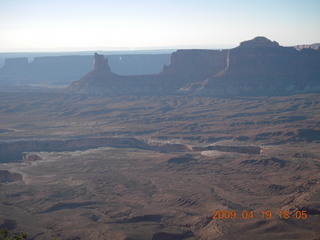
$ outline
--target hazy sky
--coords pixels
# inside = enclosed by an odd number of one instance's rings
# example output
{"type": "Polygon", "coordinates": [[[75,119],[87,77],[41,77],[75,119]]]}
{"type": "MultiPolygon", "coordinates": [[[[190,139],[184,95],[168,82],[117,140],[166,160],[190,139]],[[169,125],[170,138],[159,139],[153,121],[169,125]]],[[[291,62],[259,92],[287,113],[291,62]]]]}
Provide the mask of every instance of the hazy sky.
{"type": "Polygon", "coordinates": [[[15,51],[95,50],[126,49],[181,48],[206,48],[235,47],[242,41],[250,39],[256,36],[265,36],[285,46],[299,44],[320,42],[320,0],[180,0],[26,0],[0,0],[0,52],[15,51]]]}

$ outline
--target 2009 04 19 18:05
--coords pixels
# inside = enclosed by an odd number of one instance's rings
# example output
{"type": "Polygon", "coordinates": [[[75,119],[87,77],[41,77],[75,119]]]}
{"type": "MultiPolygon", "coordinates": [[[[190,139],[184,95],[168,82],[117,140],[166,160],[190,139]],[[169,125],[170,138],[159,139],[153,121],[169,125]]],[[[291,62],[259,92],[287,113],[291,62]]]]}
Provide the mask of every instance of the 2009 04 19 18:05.
{"type": "Polygon", "coordinates": [[[270,219],[277,216],[282,219],[288,219],[292,218],[297,219],[306,219],[308,218],[307,211],[296,211],[292,213],[292,212],[286,210],[272,211],[268,210],[264,211],[249,211],[245,210],[241,211],[227,210],[216,210],[211,212],[213,213],[212,219],[248,219],[257,218],[266,219],[270,219]]]}

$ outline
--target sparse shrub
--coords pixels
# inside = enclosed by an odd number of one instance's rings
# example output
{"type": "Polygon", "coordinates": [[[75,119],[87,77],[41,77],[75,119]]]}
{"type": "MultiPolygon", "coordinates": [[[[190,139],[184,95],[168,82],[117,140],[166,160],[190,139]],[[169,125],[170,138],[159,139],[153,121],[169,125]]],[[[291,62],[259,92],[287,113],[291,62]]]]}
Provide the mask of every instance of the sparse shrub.
{"type": "MultiPolygon", "coordinates": [[[[0,240],[26,240],[27,238],[27,234],[25,233],[13,234],[10,235],[8,230],[6,229],[1,229],[0,232],[0,240]]],[[[51,240],[59,240],[58,238],[54,238],[51,240]]]]}
{"type": "Polygon", "coordinates": [[[9,235],[9,231],[6,229],[1,229],[0,232],[1,235],[1,239],[0,240],[23,240],[27,239],[27,234],[25,233],[15,234],[9,235]]]}

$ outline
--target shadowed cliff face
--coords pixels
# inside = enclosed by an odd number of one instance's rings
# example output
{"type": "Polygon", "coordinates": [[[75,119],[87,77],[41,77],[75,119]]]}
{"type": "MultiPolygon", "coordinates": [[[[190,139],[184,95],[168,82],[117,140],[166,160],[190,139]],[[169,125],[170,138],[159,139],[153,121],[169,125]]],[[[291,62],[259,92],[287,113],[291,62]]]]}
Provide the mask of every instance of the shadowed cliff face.
{"type": "Polygon", "coordinates": [[[205,91],[213,93],[220,90],[220,93],[235,94],[260,94],[267,93],[284,94],[294,92],[320,91],[320,80],[319,76],[320,72],[320,51],[298,51],[290,47],[281,47],[276,43],[264,38],[257,38],[250,41],[242,42],[238,48],[230,50],[229,59],[229,66],[227,70],[222,76],[212,76],[205,86],[205,91]]]}
{"type": "Polygon", "coordinates": [[[282,47],[276,42],[263,37],[258,37],[252,40],[242,42],[239,47],[228,50],[179,50],[171,55],[171,64],[164,67],[162,72],[154,75],[132,76],[124,76],[113,74],[110,70],[107,61],[103,56],[96,54],[94,70],[70,86],[67,91],[76,92],[95,93],[120,94],[190,94],[220,96],[221,95],[260,95],[285,94],[305,92],[320,92],[320,51],[316,50],[308,50],[298,51],[291,47],[282,47]]]}

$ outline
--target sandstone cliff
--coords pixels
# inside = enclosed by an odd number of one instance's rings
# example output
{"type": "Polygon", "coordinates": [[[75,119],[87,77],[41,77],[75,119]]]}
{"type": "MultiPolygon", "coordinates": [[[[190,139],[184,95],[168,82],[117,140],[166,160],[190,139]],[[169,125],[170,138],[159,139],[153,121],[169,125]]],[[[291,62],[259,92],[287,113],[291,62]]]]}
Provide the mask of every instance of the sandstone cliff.
{"type": "Polygon", "coordinates": [[[69,92],[113,94],[192,94],[216,96],[227,95],[259,95],[286,94],[306,92],[316,92],[320,91],[320,51],[311,49],[299,51],[292,47],[282,47],[276,42],[263,37],[257,37],[251,40],[242,42],[239,47],[228,50],[178,50],[172,54],[170,64],[165,66],[160,74],[133,76],[123,76],[112,73],[107,61],[102,55],[95,54],[95,65],[93,70],[78,81],[74,82],[67,90],[69,92]]]}
{"type": "Polygon", "coordinates": [[[305,51],[298,51],[291,47],[282,47],[277,43],[262,37],[259,37],[252,40],[241,43],[239,47],[230,50],[228,57],[228,66],[224,73],[220,75],[216,75],[209,78],[202,88],[197,90],[204,94],[215,94],[244,95],[248,94],[252,95],[267,94],[283,94],[303,92],[315,92],[320,91],[320,51],[313,50],[305,51]]]}

